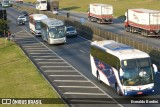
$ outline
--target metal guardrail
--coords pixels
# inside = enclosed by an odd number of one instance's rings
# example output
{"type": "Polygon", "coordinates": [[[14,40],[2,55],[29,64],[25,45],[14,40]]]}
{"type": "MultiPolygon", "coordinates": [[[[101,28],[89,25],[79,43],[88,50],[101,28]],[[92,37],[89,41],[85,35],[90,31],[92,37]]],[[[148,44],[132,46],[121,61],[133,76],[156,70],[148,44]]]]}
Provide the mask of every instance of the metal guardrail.
{"type": "Polygon", "coordinates": [[[37,10],[36,9],[31,7],[29,8],[26,6],[13,5],[13,7],[18,9],[21,10],[25,10],[29,12],[30,13],[41,13],[47,15],[48,17],[55,18],[62,20],[67,24],[72,25],[78,28],[79,31],[82,35],[83,36],[91,40],[100,40],[105,39],[110,40],[114,40],[121,43],[131,46],[139,50],[143,51],[147,53],[151,56],[153,63],[155,63],[158,67],[159,71],[160,69],[160,48],[156,48],[148,44],[145,44],[134,40],[120,35],[118,34],[112,33],[114,32],[105,31],[101,29],[95,27],[88,23],[87,22],[82,24],[81,22],[70,17],[71,18],[64,17],[66,16],[55,15],[50,12],[45,11],[41,11],[37,10]]]}

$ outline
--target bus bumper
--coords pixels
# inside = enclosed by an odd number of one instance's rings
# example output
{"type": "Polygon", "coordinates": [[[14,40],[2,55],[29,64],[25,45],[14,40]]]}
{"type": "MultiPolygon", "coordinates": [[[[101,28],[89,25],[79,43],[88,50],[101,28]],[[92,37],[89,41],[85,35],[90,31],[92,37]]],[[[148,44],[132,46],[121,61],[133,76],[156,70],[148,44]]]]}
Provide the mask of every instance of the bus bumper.
{"type": "Polygon", "coordinates": [[[145,90],[141,90],[137,91],[139,90],[131,91],[124,91],[124,96],[129,96],[136,95],[140,95],[152,93],[154,92],[154,89],[147,89],[145,90]]]}

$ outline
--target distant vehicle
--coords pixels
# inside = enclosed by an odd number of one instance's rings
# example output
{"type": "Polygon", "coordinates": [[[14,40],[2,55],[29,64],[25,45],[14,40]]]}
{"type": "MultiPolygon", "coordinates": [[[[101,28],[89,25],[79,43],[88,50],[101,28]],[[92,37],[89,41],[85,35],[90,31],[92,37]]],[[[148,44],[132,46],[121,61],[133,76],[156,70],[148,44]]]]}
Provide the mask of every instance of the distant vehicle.
{"type": "Polygon", "coordinates": [[[42,14],[31,14],[33,15],[29,15],[29,25],[30,31],[36,35],[36,36],[40,36],[41,34],[41,28],[40,21],[44,19],[48,19],[48,17],[46,15],[42,14]]]}
{"type": "Polygon", "coordinates": [[[24,16],[29,16],[28,12],[27,11],[23,11],[20,13],[24,16]]]}
{"type": "Polygon", "coordinates": [[[116,42],[112,40],[105,40],[103,41],[96,41],[91,43],[90,54],[90,59],[91,63],[92,73],[96,78],[97,76],[98,81],[101,81],[115,89],[119,95],[126,95],[124,96],[135,95],[146,94],[154,92],[154,73],[158,72],[157,66],[155,64],[151,64],[151,60],[150,56],[146,53],[123,44],[116,42]]]}
{"type": "Polygon", "coordinates": [[[134,33],[136,33],[134,32],[139,33],[143,36],[160,36],[160,11],[145,9],[142,8],[138,9],[128,9],[126,13],[125,12],[126,19],[124,25],[125,23],[125,30],[128,32],[134,33]]]}
{"type": "Polygon", "coordinates": [[[104,4],[89,4],[88,19],[90,21],[94,21],[98,23],[112,23],[113,17],[113,6],[112,5],[104,4]]]}
{"type": "Polygon", "coordinates": [[[17,23],[18,27],[20,25],[25,25],[25,21],[21,19],[17,19],[17,23]]]}
{"type": "Polygon", "coordinates": [[[47,44],[57,44],[64,43],[66,42],[65,29],[64,22],[60,20],[52,18],[48,18],[50,19],[45,19],[41,21],[41,25],[42,39],[47,42],[49,43],[47,44]]]}
{"type": "Polygon", "coordinates": [[[11,0],[3,0],[2,3],[2,7],[10,7],[11,6],[10,1],[11,0]]]}
{"type": "Polygon", "coordinates": [[[23,0],[16,0],[16,3],[23,3],[23,0]]]}
{"type": "Polygon", "coordinates": [[[47,10],[47,0],[37,0],[36,3],[36,9],[41,10],[47,10]]]}
{"type": "Polygon", "coordinates": [[[24,21],[25,22],[27,22],[27,20],[26,16],[22,15],[21,14],[18,18],[19,21],[20,19],[24,21]]]}
{"type": "Polygon", "coordinates": [[[71,26],[67,26],[66,29],[66,35],[67,37],[76,36],[78,35],[76,30],[75,27],[71,26]]]}
{"type": "Polygon", "coordinates": [[[58,15],[59,5],[59,1],[55,0],[48,0],[47,3],[47,10],[49,10],[53,12],[53,14],[54,14],[58,15]]]}

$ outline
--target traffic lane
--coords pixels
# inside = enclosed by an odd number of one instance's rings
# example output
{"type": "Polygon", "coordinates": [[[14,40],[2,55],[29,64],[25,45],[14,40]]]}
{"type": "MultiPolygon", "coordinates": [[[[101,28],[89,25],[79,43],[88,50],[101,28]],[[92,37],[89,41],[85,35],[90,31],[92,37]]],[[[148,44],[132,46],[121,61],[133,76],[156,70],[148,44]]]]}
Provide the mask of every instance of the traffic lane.
{"type": "MultiPolygon", "coordinates": [[[[96,26],[101,29],[105,31],[107,30],[108,31],[118,34],[120,34],[120,36],[125,36],[123,37],[134,39],[132,40],[141,41],[139,42],[150,44],[155,47],[159,48],[160,46],[160,39],[159,39],[160,37],[144,37],[137,33],[131,34],[133,33],[126,32],[124,26],[124,19],[120,19],[118,18],[113,20],[113,24],[99,24],[95,22],[90,22],[88,21],[86,16],[84,14],[73,12],[72,11],[70,16],[78,21],[80,21],[81,18],[84,18],[85,20],[85,22],[87,22],[91,24],[92,26],[96,26]]],[[[67,12],[68,11],[64,11],[60,12],[62,14],[60,15],[65,15],[67,12]]]]}
{"type": "MultiPolygon", "coordinates": [[[[79,52],[78,51],[78,49],[82,48],[83,46],[83,48],[86,47],[82,45],[82,44],[80,45],[75,45],[78,46],[71,49],[65,45],[60,45],[60,47],[55,47],[53,46],[49,48],[51,48],[64,59],[72,65],[77,69],[81,71],[81,73],[82,73],[87,77],[99,87],[109,94],[111,96],[114,98],[135,98],[135,96],[131,97],[133,96],[125,97],[127,96],[118,96],[116,92],[110,87],[103,83],[99,83],[95,77],[94,78],[91,72],[90,66],[90,62],[89,55],[85,55],[86,56],[88,57],[86,57],[85,58],[83,54],[80,54],[83,56],[76,55],[76,57],[74,57],[75,55],[75,51],[79,52]],[[85,60],[87,61],[87,63],[83,63],[85,62],[81,60],[85,60]],[[64,54],[66,53],[67,55],[64,54]],[[80,58],[75,58],[78,57],[80,58]],[[65,51],[64,49],[65,47],[65,51]],[[82,58],[84,57],[84,59],[82,58]],[[69,51],[71,52],[68,52],[69,51]]],[[[159,97],[159,93],[157,91],[155,94],[151,94],[147,96],[137,96],[137,98],[155,98],[159,97]]],[[[71,42],[72,45],[74,41],[75,41],[74,45],[76,43],[78,44],[78,41],[75,40],[68,40],[68,45],[71,42]]],[[[138,107],[139,107],[139,105],[134,104],[131,106],[138,107]]],[[[82,43],[80,42],[84,40],[81,40],[80,38],[77,39],[81,41],[79,42],[82,43]]],[[[157,88],[158,90],[157,84],[155,84],[157,88]]],[[[143,107],[145,106],[147,105],[143,105],[143,107]]],[[[157,106],[153,105],[151,106],[155,106],[155,107],[157,106]]],[[[125,103],[124,105],[126,106],[125,103]]]]}
{"type": "MultiPolygon", "coordinates": [[[[117,96],[117,94],[111,89],[112,88],[108,89],[110,87],[108,87],[104,84],[103,83],[101,84],[98,83],[95,78],[93,80],[97,82],[97,84],[100,84],[97,86],[104,87],[102,89],[106,91],[107,90],[109,94],[111,92],[115,93],[115,96],[117,96]]],[[[82,68],[87,68],[90,66],[87,66],[83,65],[82,68]]],[[[91,73],[88,73],[88,75],[91,75],[87,77],[93,77],[91,73]]],[[[80,64],[75,64],[77,65],[81,65],[83,63],[78,63],[80,64]]],[[[74,44],[73,42],[75,41],[73,39],[71,43],[74,44]]],[[[85,70],[84,72],[88,71],[87,72],[92,70],[87,70],[89,71],[85,70]]],[[[82,43],[80,47],[84,46],[82,45],[82,43]]],[[[54,47],[54,45],[50,45],[53,47],[54,47]]],[[[62,46],[66,46],[64,45],[59,45],[62,46]]],[[[77,47],[78,48],[73,48],[75,49],[79,48],[77,47]]],[[[90,64],[91,63],[87,64],[90,65],[90,64]]],[[[70,50],[72,49],[67,49],[70,50]]],[[[88,59],[89,61],[89,56],[88,59]]],[[[40,37],[39,39],[41,39],[40,37]]],[[[82,39],[81,41],[83,41],[82,39]]],[[[69,57],[68,55],[67,57],[69,57]]],[[[76,68],[78,68],[77,66],[76,68]]],[[[76,40],[76,42],[77,42],[77,41],[76,40]]],[[[69,42],[68,41],[68,43],[69,43],[69,42]]],[[[57,47],[57,46],[56,45],[56,47],[57,47]]],[[[62,50],[62,52],[63,52],[63,51],[62,50]]],[[[82,55],[82,57],[83,57],[83,56],[82,55]]],[[[86,58],[85,59],[86,61],[86,58]]],[[[76,61],[77,61],[77,60],[76,59],[76,61]]],[[[74,62],[73,61],[73,63],[74,63],[74,62]]],[[[89,69],[90,69],[91,68],[89,68],[89,69]]],[[[92,80],[92,79],[91,78],[91,80],[92,80]]],[[[112,94],[112,96],[113,96],[113,95],[112,94]]],[[[115,98],[116,98],[117,97],[115,97],[115,98]]]]}

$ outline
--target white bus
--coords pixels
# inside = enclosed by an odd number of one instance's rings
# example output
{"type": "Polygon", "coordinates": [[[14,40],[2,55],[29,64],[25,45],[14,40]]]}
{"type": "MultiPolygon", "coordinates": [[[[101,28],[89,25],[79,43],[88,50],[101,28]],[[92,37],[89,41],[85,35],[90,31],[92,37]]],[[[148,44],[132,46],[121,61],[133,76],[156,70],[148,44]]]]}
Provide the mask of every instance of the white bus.
{"type": "Polygon", "coordinates": [[[45,19],[41,21],[41,25],[42,39],[47,42],[49,43],[47,44],[55,44],[64,43],[66,42],[65,29],[64,22],[60,20],[53,18],[48,18],[50,19],[45,19]]]}
{"type": "Polygon", "coordinates": [[[146,94],[154,92],[154,73],[158,72],[157,66],[155,64],[151,64],[151,60],[150,56],[146,53],[138,50],[126,45],[119,43],[116,42],[112,40],[105,40],[103,41],[96,41],[91,43],[90,53],[90,57],[92,73],[96,78],[97,76],[98,81],[102,82],[101,81],[115,89],[119,95],[123,95],[128,96],[133,95],[146,94]]]}
{"type": "Polygon", "coordinates": [[[48,19],[48,17],[46,15],[42,14],[33,14],[29,16],[29,27],[31,32],[37,36],[41,35],[41,30],[40,21],[43,19],[48,19]]]}
{"type": "Polygon", "coordinates": [[[41,10],[47,10],[47,0],[37,0],[36,5],[36,9],[41,10]]]}

